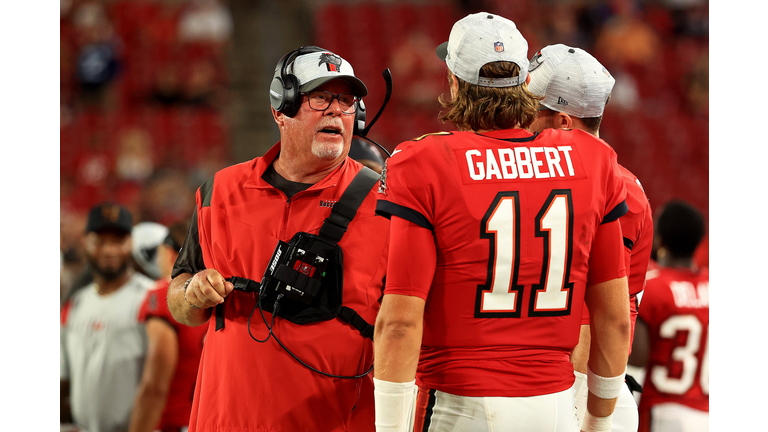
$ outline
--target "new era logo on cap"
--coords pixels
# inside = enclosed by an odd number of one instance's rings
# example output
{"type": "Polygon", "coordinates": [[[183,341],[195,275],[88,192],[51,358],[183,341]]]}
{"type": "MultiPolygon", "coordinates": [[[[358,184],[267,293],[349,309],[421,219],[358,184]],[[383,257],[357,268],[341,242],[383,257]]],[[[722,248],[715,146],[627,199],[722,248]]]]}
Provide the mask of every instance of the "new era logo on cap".
{"type": "Polygon", "coordinates": [[[561,97],[558,97],[557,104],[567,106],[568,104],[568,102],[561,97]]]}

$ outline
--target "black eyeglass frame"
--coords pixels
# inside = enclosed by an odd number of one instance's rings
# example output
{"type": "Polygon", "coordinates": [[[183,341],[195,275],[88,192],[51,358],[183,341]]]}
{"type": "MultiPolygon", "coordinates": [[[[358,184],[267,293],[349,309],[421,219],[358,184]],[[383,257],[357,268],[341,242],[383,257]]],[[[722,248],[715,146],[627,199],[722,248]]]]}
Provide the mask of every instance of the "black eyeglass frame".
{"type": "Polygon", "coordinates": [[[308,103],[310,108],[317,111],[324,111],[328,109],[332,104],[334,100],[338,100],[342,113],[347,114],[354,114],[357,110],[357,103],[360,99],[354,95],[349,93],[335,94],[327,91],[317,90],[312,91],[299,93],[302,95],[306,95],[308,98],[308,103]],[[315,93],[324,93],[331,96],[331,98],[327,105],[323,108],[317,108],[313,106],[311,94],[315,93]],[[342,96],[350,96],[354,99],[350,107],[351,111],[346,111],[343,109],[343,105],[340,98],[342,96]]]}

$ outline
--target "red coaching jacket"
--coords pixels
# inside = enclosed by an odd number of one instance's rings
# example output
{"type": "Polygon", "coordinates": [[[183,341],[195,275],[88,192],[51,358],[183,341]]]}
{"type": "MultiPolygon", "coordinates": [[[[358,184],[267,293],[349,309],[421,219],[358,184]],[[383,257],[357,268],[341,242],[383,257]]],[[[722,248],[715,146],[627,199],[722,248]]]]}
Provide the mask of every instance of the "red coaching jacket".
{"type": "MultiPolygon", "coordinates": [[[[256,294],[233,290],[222,305],[226,324],[217,332],[214,318],[210,318],[200,364],[189,431],[241,432],[246,431],[374,431],[372,379],[370,374],[360,379],[335,379],[312,372],[290,356],[272,338],[266,343],[258,343],[254,339],[266,339],[268,332],[256,304],[256,294]]],[[[341,166],[319,182],[287,199],[286,195],[261,178],[281,150],[279,142],[262,157],[221,170],[196,192],[196,211],[190,232],[174,269],[174,275],[210,268],[218,271],[226,278],[237,276],[260,282],[278,241],[288,242],[298,230],[317,235],[324,220],[362,165],[348,158],[341,166]],[[197,248],[199,253],[190,253],[189,248],[197,248]]],[[[369,323],[373,323],[379,307],[387,261],[389,220],[375,215],[375,187],[361,205],[339,244],[343,251],[343,304],[355,310],[369,323]]],[[[363,338],[355,328],[337,319],[301,326],[279,318],[274,321],[273,331],[285,346],[310,366],[330,374],[350,376],[364,373],[372,366],[372,340],[363,338]]],[[[271,322],[271,315],[264,310],[265,321],[271,322]]]]}

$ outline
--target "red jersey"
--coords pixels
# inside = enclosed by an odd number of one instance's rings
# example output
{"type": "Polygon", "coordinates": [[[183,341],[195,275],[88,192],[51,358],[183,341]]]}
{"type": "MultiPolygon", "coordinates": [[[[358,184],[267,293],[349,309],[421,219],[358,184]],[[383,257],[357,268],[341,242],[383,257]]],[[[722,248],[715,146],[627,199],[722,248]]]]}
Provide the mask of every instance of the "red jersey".
{"type": "MultiPolygon", "coordinates": [[[[382,180],[377,211],[385,216],[397,216],[433,231],[437,257],[432,287],[395,286],[389,278],[385,293],[417,296],[426,300],[423,336],[417,379],[420,386],[463,396],[530,396],[558,392],[569,388],[575,379],[568,354],[577,343],[586,283],[597,283],[625,276],[623,260],[612,270],[599,275],[588,274],[588,263],[598,225],[614,220],[626,212],[624,183],[618,170],[615,152],[604,142],[580,130],[547,130],[537,135],[518,128],[481,133],[463,132],[432,134],[400,145],[389,159],[382,180]]],[[[618,238],[611,253],[623,253],[618,238]]]]}
{"type": "MultiPolygon", "coordinates": [[[[266,339],[268,332],[256,303],[256,293],[232,291],[223,302],[224,327],[217,331],[215,318],[209,320],[198,376],[189,430],[225,432],[258,431],[374,431],[374,399],[371,373],[360,379],[336,379],[313,372],[295,360],[272,338],[265,343],[254,341],[266,339]]],[[[198,249],[199,256],[188,259],[189,269],[180,268],[178,259],[173,274],[199,271],[198,257],[204,268],[216,269],[225,278],[236,276],[260,282],[279,240],[287,242],[299,231],[317,234],[332,208],[362,166],[349,158],[322,180],[288,199],[285,193],[270,185],[263,176],[280,151],[279,142],[262,157],[220,170],[196,192],[196,228],[199,244],[188,245],[189,234],[179,257],[186,257],[185,248],[198,249]]],[[[379,310],[387,261],[389,220],[375,215],[376,193],[374,187],[360,206],[339,244],[343,252],[343,305],[352,308],[372,325],[379,310]]],[[[277,317],[273,326],[274,333],[289,350],[308,365],[329,374],[351,376],[362,374],[372,367],[374,344],[351,325],[336,319],[301,326],[277,317]]],[[[263,311],[267,323],[271,322],[271,313],[263,311]]]]}
{"type": "Polygon", "coordinates": [[[166,298],[170,280],[160,280],[153,289],[148,292],[139,312],[139,321],[143,323],[150,318],[159,318],[168,323],[176,333],[178,341],[178,361],[171,383],[164,411],[157,429],[176,428],[188,425],[191,411],[195,383],[206,330],[204,326],[192,327],[180,324],[173,317],[168,308],[166,298]]]}
{"type": "Polygon", "coordinates": [[[650,274],[639,308],[639,316],[647,325],[649,333],[649,354],[640,406],[641,423],[653,405],[669,402],[681,404],[702,411],[709,411],[708,333],[709,327],[709,275],[706,269],[695,272],[688,270],[661,267],[653,278],[650,274]]]}
{"type": "MultiPolygon", "coordinates": [[[[625,254],[630,300],[631,335],[630,342],[630,354],[637,314],[637,295],[645,288],[646,274],[648,269],[653,241],[653,224],[652,213],[649,201],[637,177],[624,167],[619,165],[627,191],[626,201],[628,209],[627,213],[619,219],[626,248],[625,254]]],[[[585,306],[582,319],[582,325],[589,325],[589,311],[585,306]]]]}

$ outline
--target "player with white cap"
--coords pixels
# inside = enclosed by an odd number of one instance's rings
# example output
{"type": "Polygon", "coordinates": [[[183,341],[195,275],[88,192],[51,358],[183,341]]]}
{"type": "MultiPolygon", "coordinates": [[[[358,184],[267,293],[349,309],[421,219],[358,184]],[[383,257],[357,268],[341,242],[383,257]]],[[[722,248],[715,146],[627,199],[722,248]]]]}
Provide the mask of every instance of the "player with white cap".
{"type": "MultiPolygon", "coordinates": [[[[603,65],[587,52],[579,48],[559,44],[544,47],[532,58],[529,68],[530,77],[529,90],[541,97],[542,110],[530,129],[539,132],[547,128],[580,129],[597,136],[606,105],[611,95],[615,80],[603,65]]],[[[619,219],[624,239],[626,266],[629,274],[628,279],[632,329],[637,319],[637,295],[645,288],[645,279],[653,241],[653,223],[650,205],[638,179],[624,167],[620,165],[627,191],[628,212],[619,219]]],[[[579,343],[570,355],[576,377],[576,405],[579,418],[584,418],[588,393],[586,385],[590,342],[589,314],[585,308],[579,343]]],[[[612,431],[638,431],[638,408],[628,386],[623,386],[613,414],[612,431]]]]}
{"type": "Polygon", "coordinates": [[[386,286],[374,332],[376,421],[377,431],[579,431],[574,402],[574,376],[569,354],[578,342],[583,305],[590,305],[593,343],[589,366],[589,412],[584,431],[609,431],[614,403],[624,379],[630,327],[622,238],[618,218],[626,212],[625,189],[613,150],[602,141],[580,130],[547,130],[537,134],[527,130],[538,116],[538,97],[528,90],[528,44],[511,20],[486,12],[469,15],[454,24],[448,42],[437,48],[438,57],[446,62],[451,95],[441,98],[444,118],[459,130],[427,135],[399,145],[386,164],[379,189],[378,213],[391,219],[386,286]]]}

